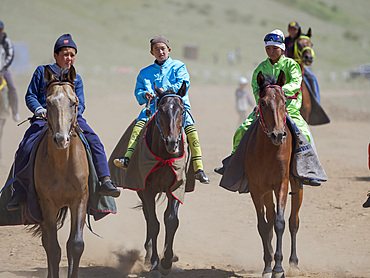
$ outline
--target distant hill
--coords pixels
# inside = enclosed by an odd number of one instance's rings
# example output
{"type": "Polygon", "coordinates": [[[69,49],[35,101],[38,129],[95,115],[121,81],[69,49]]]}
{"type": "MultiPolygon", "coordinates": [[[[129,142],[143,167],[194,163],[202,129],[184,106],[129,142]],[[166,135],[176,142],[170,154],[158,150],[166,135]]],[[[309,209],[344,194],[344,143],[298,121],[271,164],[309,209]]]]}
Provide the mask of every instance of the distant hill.
{"type": "Polygon", "coordinates": [[[163,34],[169,38],[172,49],[171,56],[185,62],[192,77],[192,83],[234,84],[240,75],[245,75],[248,79],[256,65],[266,57],[263,42],[264,35],[275,28],[280,28],[286,35],[288,22],[292,20],[297,20],[305,33],[310,26],[313,32],[312,40],[317,58],[311,68],[317,75],[322,86],[329,86],[347,76],[349,70],[370,61],[370,0],[309,0],[227,0],[203,0],[199,1],[163,0],[154,1],[142,0],[69,0],[65,1],[47,0],[1,0],[1,19],[5,25],[5,30],[13,41],[28,45],[32,70],[39,64],[52,62],[53,46],[57,37],[64,33],[71,33],[78,46],[77,67],[84,77],[101,89],[111,86],[116,90],[126,89],[132,90],[138,70],[154,61],[149,52],[149,39],[157,34],[163,34]],[[192,60],[184,58],[184,47],[190,44],[196,52],[197,60],[192,60]],[[228,61],[228,53],[234,54],[240,48],[241,60],[232,64],[228,61]]]}

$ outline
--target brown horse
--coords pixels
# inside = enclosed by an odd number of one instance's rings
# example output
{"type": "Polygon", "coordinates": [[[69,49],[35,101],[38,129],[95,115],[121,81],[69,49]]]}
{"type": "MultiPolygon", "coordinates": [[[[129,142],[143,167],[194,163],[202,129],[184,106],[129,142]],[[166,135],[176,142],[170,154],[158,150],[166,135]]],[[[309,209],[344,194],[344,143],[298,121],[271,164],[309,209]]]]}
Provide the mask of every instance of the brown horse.
{"type": "Polygon", "coordinates": [[[63,224],[69,207],[71,222],[70,235],[67,244],[68,270],[68,277],[78,277],[79,262],[84,249],[83,230],[85,221],[87,204],[89,195],[88,190],[88,177],[89,173],[87,156],[83,143],[76,133],[75,129],[77,118],[77,108],[79,101],[74,91],[75,70],[72,65],[66,76],[54,76],[48,66],[45,71],[45,79],[48,83],[47,90],[47,119],[48,129],[39,146],[35,159],[34,180],[44,221],[40,225],[42,236],[42,243],[47,255],[48,267],[48,278],[59,277],[59,265],[61,257],[61,249],[58,243],[57,231],[63,224]]]}
{"type": "Polygon", "coordinates": [[[296,234],[298,230],[299,222],[298,215],[302,200],[303,192],[298,179],[294,179],[290,171],[290,165],[292,153],[292,135],[286,124],[286,99],[281,88],[285,83],[285,73],[281,71],[276,83],[271,77],[264,77],[260,71],[257,77],[257,81],[260,88],[260,97],[258,107],[260,125],[251,131],[246,151],[245,168],[246,177],[249,183],[249,188],[254,205],[257,213],[258,229],[263,245],[265,266],[263,272],[263,277],[284,277],[284,271],[282,265],[282,239],[285,226],[284,214],[288,194],[289,180],[291,185],[292,197],[292,207],[289,221],[289,225],[291,236],[291,253],[289,261],[292,267],[298,266],[298,259],[296,253],[296,234]],[[273,235],[273,227],[277,236],[276,249],[274,256],[275,264],[273,270],[271,267],[273,256],[273,249],[271,243],[273,235]],[[276,199],[276,213],[274,203],[274,195],[276,199]]]}
{"type": "Polygon", "coordinates": [[[174,196],[171,192],[171,188],[175,180],[175,174],[166,162],[179,157],[183,155],[184,150],[183,135],[183,124],[185,108],[182,99],[186,92],[186,85],[184,81],[182,86],[176,94],[171,90],[164,92],[154,84],[154,87],[158,98],[157,103],[158,110],[149,123],[147,128],[146,135],[147,144],[152,153],[162,161],[162,166],[156,170],[151,172],[146,179],[146,188],[137,192],[138,195],[142,202],[142,207],[147,226],[147,231],[146,240],[144,246],[146,250],[146,262],[150,260],[152,277],[160,277],[161,274],[168,274],[172,266],[174,237],[179,224],[178,211],[180,202],[174,196]],[[161,260],[158,255],[157,248],[157,241],[160,225],[156,215],[156,196],[163,192],[167,195],[168,203],[164,215],[164,220],[166,232],[165,239],[165,246],[161,260]]]}
{"type": "MultiPolygon", "coordinates": [[[[300,33],[302,32],[299,30],[297,37],[295,41],[294,50],[294,58],[300,66],[302,73],[302,77],[306,66],[310,66],[313,62],[314,57],[315,58],[314,52],[312,47],[313,45],[310,39],[312,35],[310,27],[306,35],[300,33]]],[[[309,124],[309,118],[311,111],[312,106],[310,93],[308,88],[306,84],[302,78],[301,86],[302,100],[302,104],[300,112],[305,121],[309,124]]]]}

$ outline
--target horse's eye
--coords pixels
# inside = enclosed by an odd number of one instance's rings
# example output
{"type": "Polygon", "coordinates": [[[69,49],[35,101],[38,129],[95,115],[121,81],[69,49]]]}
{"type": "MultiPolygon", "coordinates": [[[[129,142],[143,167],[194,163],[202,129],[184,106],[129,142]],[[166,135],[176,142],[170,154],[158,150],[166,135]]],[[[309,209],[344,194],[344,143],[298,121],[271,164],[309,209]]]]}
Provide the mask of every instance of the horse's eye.
{"type": "Polygon", "coordinates": [[[264,107],[265,105],[266,107],[266,103],[263,99],[260,104],[260,105],[264,107]]]}

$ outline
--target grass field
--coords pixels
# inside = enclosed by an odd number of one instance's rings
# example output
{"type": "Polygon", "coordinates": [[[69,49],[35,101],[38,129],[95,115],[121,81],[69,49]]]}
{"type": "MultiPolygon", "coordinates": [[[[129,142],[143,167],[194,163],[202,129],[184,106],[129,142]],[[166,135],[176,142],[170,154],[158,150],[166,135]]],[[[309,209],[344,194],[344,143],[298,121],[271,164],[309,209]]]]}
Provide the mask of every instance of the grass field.
{"type": "Polygon", "coordinates": [[[157,34],[163,34],[169,38],[172,49],[171,56],[186,63],[194,84],[200,83],[235,84],[238,77],[244,74],[248,79],[256,65],[266,57],[262,40],[265,34],[278,27],[286,34],[288,21],[297,20],[305,33],[310,26],[313,31],[313,42],[317,58],[312,67],[318,78],[321,87],[326,88],[339,82],[339,86],[368,86],[368,81],[356,80],[348,83],[343,81],[351,69],[369,61],[370,53],[370,20],[370,0],[348,0],[248,0],[203,0],[199,1],[161,0],[157,1],[139,0],[69,0],[65,1],[47,0],[1,0],[1,19],[5,24],[5,30],[13,41],[27,44],[31,63],[30,72],[25,78],[27,83],[34,68],[39,64],[53,62],[52,51],[56,38],[63,33],[71,33],[78,46],[78,54],[76,66],[86,82],[97,91],[132,91],[139,69],[152,62],[153,58],[149,53],[149,39],[157,34]],[[196,61],[184,58],[184,47],[188,44],[196,44],[198,52],[196,61]],[[238,48],[242,51],[242,58],[240,63],[229,64],[227,57],[228,53],[238,48]],[[213,60],[216,55],[219,61],[213,60]]]}

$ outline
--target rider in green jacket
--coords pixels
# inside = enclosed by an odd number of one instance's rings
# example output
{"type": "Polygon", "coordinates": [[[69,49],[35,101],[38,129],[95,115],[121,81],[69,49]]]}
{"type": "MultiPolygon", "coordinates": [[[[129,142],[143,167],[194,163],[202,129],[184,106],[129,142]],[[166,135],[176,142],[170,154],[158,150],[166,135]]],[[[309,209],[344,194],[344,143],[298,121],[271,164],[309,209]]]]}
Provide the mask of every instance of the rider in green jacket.
{"type": "MultiPolygon", "coordinates": [[[[302,103],[302,96],[300,93],[300,89],[302,80],[302,76],[300,68],[297,62],[290,58],[285,57],[283,53],[285,49],[284,38],[284,33],[280,30],[276,29],[265,36],[264,40],[265,44],[265,48],[268,58],[259,64],[253,73],[252,82],[253,93],[257,104],[258,103],[259,97],[259,87],[257,83],[257,76],[260,71],[265,75],[270,75],[277,78],[281,70],[284,71],[286,78],[286,83],[282,88],[286,96],[296,96],[296,99],[287,99],[287,103],[286,105],[288,113],[300,130],[307,138],[310,143],[313,144],[313,140],[311,140],[311,134],[307,124],[301,115],[300,110],[302,103]]],[[[233,140],[233,147],[232,154],[234,153],[240,142],[243,136],[251,125],[256,120],[256,116],[253,111],[235,132],[233,140]]],[[[225,166],[215,169],[215,172],[222,174],[225,170],[225,166]]]]}
{"type": "MultiPolygon", "coordinates": [[[[253,93],[255,97],[256,103],[258,103],[259,97],[259,87],[257,83],[257,75],[260,70],[263,74],[267,74],[277,78],[281,70],[284,71],[286,78],[286,84],[282,87],[285,95],[288,96],[296,96],[296,99],[287,99],[287,110],[289,115],[294,121],[301,131],[307,138],[311,144],[310,132],[306,123],[300,113],[300,110],[302,102],[302,96],[299,92],[301,87],[302,77],[301,71],[299,65],[292,59],[286,57],[282,54],[285,48],[283,32],[279,30],[275,30],[265,36],[265,46],[266,52],[269,57],[264,61],[260,63],[253,73],[252,82],[253,93]],[[282,43],[279,42],[279,37],[282,41],[282,43]]],[[[255,113],[253,111],[241,126],[237,130],[234,136],[232,153],[234,153],[241,139],[249,127],[256,119],[255,113]]]]}

